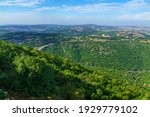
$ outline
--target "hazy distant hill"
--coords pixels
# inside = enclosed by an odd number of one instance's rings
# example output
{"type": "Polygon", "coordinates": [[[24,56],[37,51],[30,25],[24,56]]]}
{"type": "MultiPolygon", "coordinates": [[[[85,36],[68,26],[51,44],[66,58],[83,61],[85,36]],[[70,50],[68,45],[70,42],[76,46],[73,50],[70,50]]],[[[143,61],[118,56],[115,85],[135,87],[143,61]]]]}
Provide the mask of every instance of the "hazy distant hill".
{"type": "MultiPolygon", "coordinates": [[[[150,39],[150,28],[146,27],[122,27],[106,26],[94,25],[91,24],[87,25],[16,25],[0,26],[0,39],[1,39],[16,43],[22,43],[33,40],[35,41],[31,42],[35,44],[39,41],[38,38],[39,37],[41,42],[42,38],[41,40],[42,37],[44,41],[45,38],[51,37],[51,35],[56,34],[58,35],[70,37],[71,36],[80,36],[99,35],[103,35],[101,34],[107,35],[114,38],[120,37],[125,38],[135,38],[135,39],[139,38],[146,39],[150,39]],[[37,40],[37,41],[34,40],[38,39],[37,40]],[[28,41],[25,41],[26,40],[28,41]]],[[[59,37],[58,37],[58,39],[63,39],[59,37]]],[[[53,40],[55,41],[54,38],[53,40]]],[[[43,44],[45,44],[44,42],[43,44]]]]}

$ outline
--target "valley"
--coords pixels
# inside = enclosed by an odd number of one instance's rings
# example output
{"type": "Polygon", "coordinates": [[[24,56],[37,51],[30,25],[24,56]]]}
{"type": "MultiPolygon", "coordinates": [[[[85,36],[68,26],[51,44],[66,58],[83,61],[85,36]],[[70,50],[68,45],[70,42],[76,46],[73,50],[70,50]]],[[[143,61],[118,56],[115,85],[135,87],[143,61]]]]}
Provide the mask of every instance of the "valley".
{"type": "Polygon", "coordinates": [[[14,93],[21,94],[20,98],[25,97],[28,99],[94,99],[107,99],[112,100],[119,99],[125,99],[129,100],[134,99],[150,99],[150,49],[150,27],[141,27],[105,26],[88,24],[86,25],[16,25],[0,26],[0,86],[0,97],[2,99],[7,97],[4,92],[11,92],[8,97],[11,99],[15,99],[14,93]],[[69,87],[70,91],[66,91],[69,87]]]}

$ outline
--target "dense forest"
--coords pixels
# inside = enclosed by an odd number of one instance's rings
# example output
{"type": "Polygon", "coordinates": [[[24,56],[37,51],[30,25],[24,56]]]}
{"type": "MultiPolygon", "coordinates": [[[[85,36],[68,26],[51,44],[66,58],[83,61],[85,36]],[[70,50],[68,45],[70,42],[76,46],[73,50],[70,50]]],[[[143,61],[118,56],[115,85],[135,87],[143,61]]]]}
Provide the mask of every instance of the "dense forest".
{"type": "MultiPolygon", "coordinates": [[[[143,58],[145,62],[141,61],[139,54],[136,55],[136,51],[130,52],[130,50],[138,47],[136,46],[131,47],[129,44],[129,48],[121,48],[124,49],[129,49],[129,54],[125,59],[130,57],[136,61],[131,65],[127,65],[123,62],[119,69],[114,69],[107,67],[107,63],[105,66],[105,61],[99,60],[102,58],[98,58],[100,63],[102,63],[99,69],[90,68],[86,66],[81,65],[71,61],[69,59],[60,57],[56,55],[46,53],[41,51],[24,46],[15,45],[4,41],[0,41],[0,99],[53,99],[84,99],[88,100],[95,99],[109,100],[124,99],[124,100],[131,99],[150,99],[149,86],[150,81],[149,79],[150,75],[149,70],[149,66],[146,64],[149,64],[148,58],[143,58]],[[122,69],[124,64],[128,70],[122,69]],[[134,70],[130,69],[133,65],[134,70]],[[140,62],[137,64],[135,63],[140,62]]],[[[98,48],[105,52],[100,54],[108,55],[107,48],[98,48]]],[[[118,48],[117,44],[109,44],[110,46],[114,46],[114,49],[118,48]]],[[[73,44],[69,46],[67,45],[63,47],[77,47],[73,44]]],[[[111,59],[115,61],[112,53],[111,59]]],[[[87,52],[82,52],[85,54],[89,54],[86,49],[87,52]]],[[[140,52],[146,56],[148,54],[140,52]]],[[[95,57],[93,57],[93,61],[96,61],[95,57]]],[[[139,49],[144,47],[140,45],[139,49]]],[[[118,64],[112,67],[118,67],[118,64]]],[[[128,53],[120,53],[123,55],[128,53]]],[[[114,65],[114,63],[111,64],[110,66],[114,65]]],[[[72,49],[67,49],[70,50],[75,51],[72,49]]],[[[121,61],[124,58],[120,58],[121,61]]],[[[127,62],[132,60],[129,59],[127,62]]],[[[93,49],[98,49],[97,47],[93,49]]],[[[76,56],[75,59],[80,60],[76,58],[76,56]]],[[[120,52],[120,50],[117,51],[120,52]]]]}
{"type": "Polygon", "coordinates": [[[86,25],[16,25],[0,26],[0,99],[79,99],[94,100],[99,99],[106,100],[117,99],[121,100],[136,99],[150,99],[150,33],[150,28],[146,27],[124,27],[104,26],[88,24],[86,25]]]}
{"type": "Polygon", "coordinates": [[[89,37],[78,37],[78,39],[70,39],[70,41],[64,42],[47,47],[43,49],[46,52],[52,53],[60,56],[68,58],[74,61],[82,64],[87,66],[91,66],[97,68],[97,69],[101,67],[122,70],[138,71],[141,70],[150,70],[150,45],[148,39],[147,41],[141,40],[123,40],[119,39],[117,40],[107,39],[103,39],[100,37],[94,38],[96,37],[91,37],[87,36],[89,37]]]}

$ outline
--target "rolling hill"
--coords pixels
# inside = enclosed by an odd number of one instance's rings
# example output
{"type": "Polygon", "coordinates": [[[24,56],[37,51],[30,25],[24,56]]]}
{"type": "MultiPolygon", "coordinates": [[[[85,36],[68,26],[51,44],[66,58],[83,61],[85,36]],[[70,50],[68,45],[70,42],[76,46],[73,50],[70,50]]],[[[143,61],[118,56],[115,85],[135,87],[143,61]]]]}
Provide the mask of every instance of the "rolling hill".
{"type": "Polygon", "coordinates": [[[87,25],[17,25],[0,26],[0,99],[76,99],[150,99],[150,50],[150,31],[148,27],[124,27],[102,26],[89,24],[87,25]]]}
{"type": "Polygon", "coordinates": [[[0,41],[0,98],[3,99],[7,98],[12,99],[150,99],[150,96],[147,89],[145,89],[143,82],[139,79],[143,76],[136,76],[130,73],[124,71],[112,70],[100,69],[102,70],[96,70],[90,69],[79,64],[73,62],[67,59],[56,56],[52,54],[48,54],[41,51],[23,46],[18,46],[4,41],[0,41]]]}

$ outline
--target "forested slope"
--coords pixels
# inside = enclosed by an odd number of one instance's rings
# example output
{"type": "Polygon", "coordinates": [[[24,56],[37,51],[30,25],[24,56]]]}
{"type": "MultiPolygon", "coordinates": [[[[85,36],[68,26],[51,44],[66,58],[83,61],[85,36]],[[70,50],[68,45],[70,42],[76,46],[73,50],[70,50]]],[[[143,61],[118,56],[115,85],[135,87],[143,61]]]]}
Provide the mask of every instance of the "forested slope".
{"type": "Polygon", "coordinates": [[[11,99],[24,99],[23,96],[26,99],[150,99],[150,95],[148,91],[144,86],[144,82],[140,80],[143,76],[142,72],[140,77],[133,74],[125,71],[111,70],[102,69],[97,71],[95,70],[89,69],[81,65],[75,63],[65,58],[61,58],[57,56],[50,54],[45,53],[31,48],[18,46],[0,40],[0,99],[4,99],[7,97],[11,99]]]}
{"type": "Polygon", "coordinates": [[[69,42],[64,42],[50,46],[44,49],[45,52],[49,52],[63,57],[69,58],[69,59],[87,66],[98,68],[102,67],[107,68],[122,70],[132,70],[136,71],[141,70],[150,70],[150,50],[150,43],[142,43],[145,41],[139,40],[134,40],[136,41],[128,40],[120,40],[122,39],[116,40],[111,40],[98,38],[96,39],[88,37],[88,39],[85,38],[87,37],[84,37],[79,39],[68,41],[69,42]]]}

